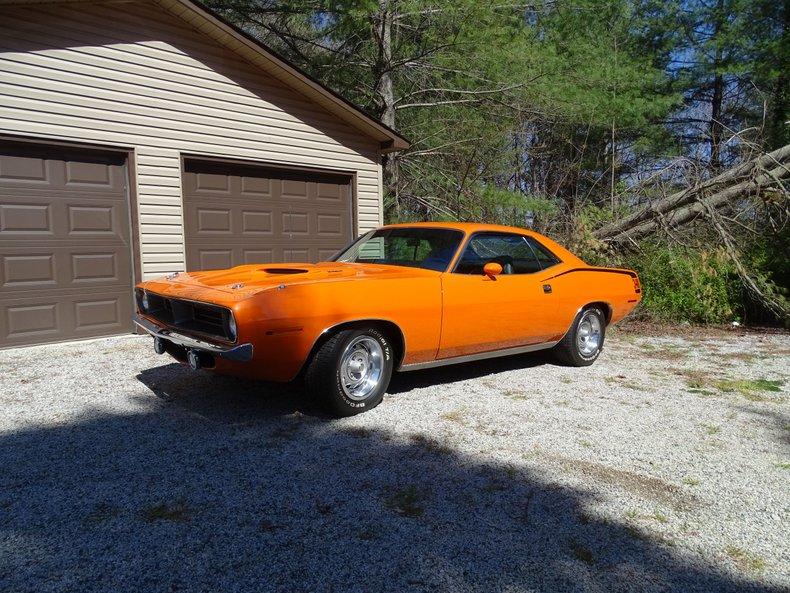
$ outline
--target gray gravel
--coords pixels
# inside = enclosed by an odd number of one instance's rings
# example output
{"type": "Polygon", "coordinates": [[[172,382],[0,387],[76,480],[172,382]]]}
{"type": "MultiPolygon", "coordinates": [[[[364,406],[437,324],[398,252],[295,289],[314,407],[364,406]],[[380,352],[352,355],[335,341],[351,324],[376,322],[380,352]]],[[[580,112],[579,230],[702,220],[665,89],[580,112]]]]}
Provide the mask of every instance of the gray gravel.
{"type": "Polygon", "coordinates": [[[0,591],[146,591],[360,591],[753,591],[789,589],[790,419],[788,415],[790,336],[716,331],[657,336],[617,328],[597,364],[584,370],[555,366],[548,357],[534,355],[398,376],[381,407],[353,419],[333,420],[319,416],[297,387],[270,386],[190,371],[152,353],[150,338],[132,336],[0,352],[0,591]]]}

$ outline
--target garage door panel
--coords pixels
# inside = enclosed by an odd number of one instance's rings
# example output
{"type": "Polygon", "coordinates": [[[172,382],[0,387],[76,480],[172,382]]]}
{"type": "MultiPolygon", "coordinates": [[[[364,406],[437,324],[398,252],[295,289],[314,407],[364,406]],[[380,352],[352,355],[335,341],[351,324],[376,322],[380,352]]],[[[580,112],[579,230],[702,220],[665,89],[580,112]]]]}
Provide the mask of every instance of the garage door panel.
{"type": "Polygon", "coordinates": [[[230,193],[230,179],[225,175],[200,173],[195,176],[194,189],[197,192],[209,191],[212,192],[230,193]]]}
{"type": "Polygon", "coordinates": [[[126,175],[123,156],[17,143],[0,143],[0,347],[121,333],[131,329],[133,275],[126,175]]]}
{"type": "Polygon", "coordinates": [[[317,183],[317,198],[319,201],[337,203],[348,199],[348,186],[342,186],[337,184],[321,183],[317,183]]]}
{"type": "Polygon", "coordinates": [[[213,269],[251,263],[294,262],[313,262],[328,258],[351,241],[352,232],[351,176],[235,165],[226,163],[211,163],[186,160],[184,175],[184,195],[187,270],[213,269]],[[214,185],[230,188],[230,195],[201,185],[201,176],[208,173],[212,175],[224,174],[228,181],[223,184],[217,181],[214,185]]]}
{"type": "Polygon", "coordinates": [[[71,254],[71,281],[75,284],[84,284],[102,282],[121,282],[122,280],[119,270],[119,259],[124,259],[123,254],[103,252],[105,253],[87,253],[71,254]]]}
{"type": "Polygon", "coordinates": [[[280,198],[288,198],[298,200],[307,200],[309,197],[309,184],[305,181],[300,181],[285,179],[281,180],[281,187],[280,198]]]}
{"type": "Polygon", "coordinates": [[[241,194],[253,194],[263,196],[271,196],[272,194],[271,180],[263,177],[251,177],[247,176],[241,178],[241,194]]]}
{"type": "Polygon", "coordinates": [[[8,183],[13,181],[16,184],[49,184],[49,172],[44,158],[38,158],[15,154],[7,154],[0,161],[0,180],[4,181],[8,183]]]}
{"type": "Polygon", "coordinates": [[[67,185],[84,184],[88,184],[96,186],[112,186],[111,173],[110,169],[101,163],[66,161],[65,176],[65,182],[67,185]]]}
{"type": "Polygon", "coordinates": [[[37,238],[46,235],[54,236],[54,230],[52,226],[52,219],[51,208],[49,204],[33,203],[25,203],[20,199],[0,204],[0,231],[6,237],[16,234],[22,238],[34,233],[37,238]]]}
{"type": "Polygon", "coordinates": [[[215,249],[202,249],[198,248],[196,251],[197,255],[197,260],[195,269],[205,270],[222,269],[228,268],[233,266],[234,258],[232,249],[225,249],[221,250],[215,249]]]}
{"type": "Polygon", "coordinates": [[[316,219],[315,232],[319,235],[336,238],[344,237],[347,233],[347,229],[344,228],[343,220],[340,215],[332,213],[316,213],[316,219]]]}
{"type": "Polygon", "coordinates": [[[273,249],[254,249],[256,248],[248,249],[242,248],[242,261],[244,264],[267,263],[274,263],[275,261],[273,257],[274,253],[273,249]]]}
{"type": "Polygon", "coordinates": [[[231,209],[201,208],[196,209],[196,229],[199,234],[232,234],[233,230],[231,224],[232,216],[231,209]]]}
{"type": "Polygon", "coordinates": [[[283,232],[292,235],[308,235],[311,229],[309,223],[310,216],[308,212],[303,212],[293,211],[291,212],[282,213],[282,226],[283,232]]]}
{"type": "Polygon", "coordinates": [[[54,255],[50,253],[36,255],[25,254],[13,255],[4,255],[2,264],[2,286],[6,288],[21,286],[27,289],[34,287],[56,286],[54,255]]]}
{"type": "Polygon", "coordinates": [[[302,263],[310,261],[310,250],[307,248],[303,249],[284,249],[284,261],[288,263],[302,263]]]}
{"type": "Polygon", "coordinates": [[[271,210],[261,210],[255,211],[247,209],[242,209],[240,216],[242,225],[241,232],[244,234],[254,234],[262,236],[272,235],[274,231],[273,220],[273,214],[271,210]]]}
{"type": "Polygon", "coordinates": [[[58,313],[59,305],[57,301],[52,300],[48,302],[41,302],[10,304],[5,309],[6,330],[3,337],[7,339],[6,345],[12,344],[11,340],[26,343],[43,338],[52,338],[57,336],[60,331],[59,317],[58,313]]]}
{"type": "Polygon", "coordinates": [[[132,312],[132,303],[131,294],[127,286],[113,291],[97,291],[88,296],[83,293],[64,295],[55,295],[51,297],[33,296],[10,300],[4,304],[3,314],[0,318],[0,342],[5,346],[10,346],[116,334],[129,331],[132,312]]]}

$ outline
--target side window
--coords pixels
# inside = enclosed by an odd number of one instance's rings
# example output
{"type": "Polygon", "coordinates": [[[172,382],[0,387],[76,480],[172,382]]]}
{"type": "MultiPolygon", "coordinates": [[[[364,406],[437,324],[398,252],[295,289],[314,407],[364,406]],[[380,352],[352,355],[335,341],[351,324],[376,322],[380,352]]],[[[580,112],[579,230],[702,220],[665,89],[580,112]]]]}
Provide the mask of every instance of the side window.
{"type": "Polygon", "coordinates": [[[542,270],[541,266],[525,236],[503,233],[478,233],[473,236],[466,247],[455,269],[455,273],[468,274],[482,274],[483,266],[490,262],[499,263],[503,269],[503,274],[529,274],[542,270]]]}
{"type": "Polygon", "coordinates": [[[545,269],[561,262],[554,254],[532,237],[528,237],[526,238],[533,250],[538,260],[541,265],[541,269],[545,269]]]}

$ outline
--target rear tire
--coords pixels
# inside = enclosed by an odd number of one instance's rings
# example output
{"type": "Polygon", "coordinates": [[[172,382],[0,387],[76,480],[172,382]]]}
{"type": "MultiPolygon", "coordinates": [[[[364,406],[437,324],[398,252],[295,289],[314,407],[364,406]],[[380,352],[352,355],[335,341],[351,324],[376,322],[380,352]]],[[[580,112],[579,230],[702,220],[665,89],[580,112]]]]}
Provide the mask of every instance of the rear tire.
{"type": "Polygon", "coordinates": [[[393,370],[394,360],[392,348],[387,337],[375,328],[343,330],[335,334],[319,347],[309,364],[305,378],[308,393],[323,403],[331,414],[342,417],[354,415],[371,409],[380,403],[389,384],[393,370]]]}
{"type": "Polygon", "coordinates": [[[565,365],[580,367],[592,365],[598,357],[604,344],[606,324],[606,316],[598,306],[591,306],[583,309],[578,313],[569,330],[563,338],[554,348],[554,352],[558,360],[565,365]]]}

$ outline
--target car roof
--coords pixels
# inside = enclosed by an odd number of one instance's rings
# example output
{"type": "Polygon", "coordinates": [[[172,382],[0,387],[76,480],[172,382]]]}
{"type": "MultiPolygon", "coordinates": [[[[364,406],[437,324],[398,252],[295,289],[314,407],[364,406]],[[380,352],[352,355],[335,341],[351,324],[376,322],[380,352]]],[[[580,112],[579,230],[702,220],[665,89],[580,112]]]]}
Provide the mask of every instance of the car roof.
{"type": "Polygon", "coordinates": [[[470,222],[415,222],[411,223],[402,223],[386,225],[382,228],[410,228],[414,227],[433,228],[443,228],[457,230],[467,233],[482,231],[512,232],[533,235],[537,235],[537,233],[523,228],[494,224],[470,222]]]}

